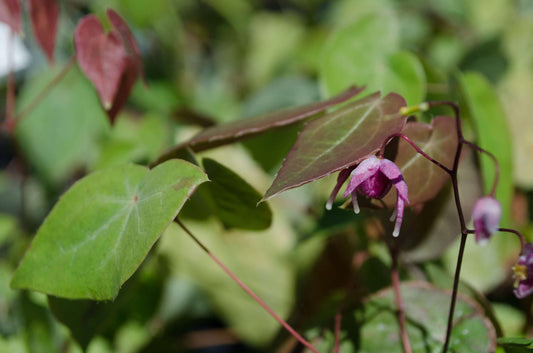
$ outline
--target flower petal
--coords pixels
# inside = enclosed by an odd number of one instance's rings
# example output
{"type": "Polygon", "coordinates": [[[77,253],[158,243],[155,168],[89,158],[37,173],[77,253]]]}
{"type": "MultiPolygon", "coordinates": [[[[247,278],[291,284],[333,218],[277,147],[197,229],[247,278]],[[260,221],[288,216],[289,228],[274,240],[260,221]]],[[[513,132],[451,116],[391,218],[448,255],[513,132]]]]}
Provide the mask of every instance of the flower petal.
{"type": "Polygon", "coordinates": [[[397,200],[396,210],[397,210],[395,226],[392,235],[396,238],[399,234],[403,219],[404,207],[405,203],[403,198],[398,195],[397,200]]]}
{"type": "Polygon", "coordinates": [[[350,175],[350,173],[355,169],[355,165],[354,167],[350,167],[342,170],[343,171],[340,171],[337,178],[337,182],[326,204],[326,209],[331,211],[333,203],[338,193],[338,192],[344,183],[350,175]]]}
{"type": "Polygon", "coordinates": [[[352,204],[353,206],[354,213],[357,214],[361,211],[360,210],[357,199],[357,194],[355,190],[351,193],[352,204]]]}
{"type": "Polygon", "coordinates": [[[380,171],[392,182],[398,193],[398,196],[406,202],[409,203],[408,194],[408,189],[407,185],[404,180],[401,172],[398,166],[393,162],[387,159],[382,159],[380,165],[380,171]]]}
{"type": "Polygon", "coordinates": [[[378,172],[381,161],[375,156],[371,156],[360,163],[351,173],[351,179],[347,188],[344,193],[344,197],[347,197],[362,183],[377,172],[378,172]]]}

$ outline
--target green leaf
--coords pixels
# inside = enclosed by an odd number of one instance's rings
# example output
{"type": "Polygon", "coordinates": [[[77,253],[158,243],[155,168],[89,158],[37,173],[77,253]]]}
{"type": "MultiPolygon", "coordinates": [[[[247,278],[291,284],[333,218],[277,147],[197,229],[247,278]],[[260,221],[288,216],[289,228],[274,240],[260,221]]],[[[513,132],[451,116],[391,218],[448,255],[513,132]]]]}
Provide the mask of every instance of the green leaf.
{"type": "Polygon", "coordinates": [[[334,33],[325,46],[323,59],[320,69],[320,76],[328,93],[335,93],[347,86],[355,84],[366,85],[370,92],[381,90],[384,95],[390,92],[401,94],[406,100],[408,104],[415,104],[424,99],[426,89],[425,72],[417,57],[410,53],[397,51],[398,43],[398,27],[394,17],[386,13],[368,15],[360,18],[357,22],[334,33]]]}
{"type": "Polygon", "coordinates": [[[256,88],[264,84],[287,62],[297,54],[297,49],[302,40],[304,33],[304,27],[301,18],[289,12],[280,13],[266,12],[259,12],[252,17],[248,31],[250,35],[249,40],[249,48],[244,67],[247,79],[252,87],[256,88]]]}
{"type": "Polygon", "coordinates": [[[284,162],[273,183],[264,195],[263,200],[266,200],[286,190],[300,186],[328,175],[334,172],[355,164],[374,153],[379,149],[386,138],[392,134],[400,132],[404,125],[406,119],[399,114],[399,109],[405,105],[405,100],[399,95],[392,93],[381,99],[379,92],[345,106],[340,109],[308,123],[299,135],[297,140],[284,162]]]}
{"type": "Polygon", "coordinates": [[[226,228],[236,228],[254,230],[260,230],[268,228],[272,221],[272,213],[268,204],[264,203],[257,205],[261,198],[261,194],[237,174],[221,164],[211,159],[204,158],[203,161],[204,168],[211,182],[206,185],[210,192],[215,209],[216,214],[226,228]]]}
{"type": "Polygon", "coordinates": [[[497,342],[499,346],[504,347],[507,353],[528,353],[533,352],[533,340],[525,338],[498,338],[497,342]]]}
{"type": "MultiPolygon", "coordinates": [[[[16,129],[16,137],[24,153],[39,175],[49,184],[56,185],[67,179],[76,168],[85,167],[95,155],[97,139],[106,134],[109,129],[106,116],[91,85],[77,69],[73,68],[60,82],[51,89],[43,100],[21,120],[16,129]]],[[[23,111],[53,78],[58,73],[51,70],[31,80],[25,85],[17,102],[19,112],[23,111]]]]}
{"type": "Polygon", "coordinates": [[[25,288],[67,298],[82,298],[99,300],[112,299],[117,295],[120,287],[136,270],[162,232],[175,217],[187,199],[199,184],[206,181],[206,176],[196,167],[181,160],[171,160],[151,170],[137,165],[129,165],[111,168],[91,174],[79,181],[63,195],[40,228],[14,276],[11,284],[13,288],[25,288]]]}
{"type": "MultiPolygon", "coordinates": [[[[487,80],[478,73],[471,72],[459,75],[459,81],[465,105],[474,124],[479,146],[494,154],[500,164],[500,177],[495,196],[502,205],[502,225],[510,224],[510,214],[513,191],[513,143],[505,114],[496,93],[487,80]]],[[[485,193],[490,193],[495,175],[495,167],[492,158],[481,152],[480,159],[485,193]]]]}
{"type": "MultiPolygon", "coordinates": [[[[289,316],[293,303],[295,274],[290,257],[291,245],[295,238],[290,226],[284,220],[284,214],[277,214],[272,227],[265,231],[265,236],[258,236],[254,233],[236,230],[228,234],[221,232],[220,227],[213,222],[199,222],[187,221],[186,226],[233,272],[260,297],[267,301],[268,305],[279,315],[285,319],[289,316]]],[[[214,308],[236,335],[247,343],[258,345],[266,345],[280,331],[280,325],[251,298],[176,224],[171,224],[167,230],[158,249],[162,253],[168,257],[169,266],[173,274],[184,276],[206,292],[214,308]]]]}
{"type": "Polygon", "coordinates": [[[189,147],[196,152],[236,142],[265,132],[273,129],[297,123],[316,114],[320,113],[331,107],[344,102],[353,97],[362,91],[365,87],[354,87],[352,86],[336,96],[326,100],[309,104],[302,106],[283,110],[214,126],[210,128],[206,128],[189,140],[176,146],[159,157],[153,164],[157,164],[174,157],[179,154],[184,148],[189,147]]]}
{"type": "MultiPolygon", "coordinates": [[[[450,297],[450,292],[437,289],[425,283],[403,283],[401,287],[401,292],[407,324],[407,329],[412,348],[421,347],[419,351],[440,351],[444,342],[450,297]]],[[[398,329],[397,310],[394,297],[393,290],[389,288],[370,298],[364,307],[364,311],[357,313],[362,326],[359,333],[361,341],[359,353],[381,352],[396,353],[403,352],[398,329]]],[[[483,314],[481,307],[466,297],[459,296],[456,306],[454,317],[455,324],[452,331],[451,342],[449,352],[470,352],[474,353],[494,352],[496,345],[496,334],[494,328],[488,319],[483,314]]]]}

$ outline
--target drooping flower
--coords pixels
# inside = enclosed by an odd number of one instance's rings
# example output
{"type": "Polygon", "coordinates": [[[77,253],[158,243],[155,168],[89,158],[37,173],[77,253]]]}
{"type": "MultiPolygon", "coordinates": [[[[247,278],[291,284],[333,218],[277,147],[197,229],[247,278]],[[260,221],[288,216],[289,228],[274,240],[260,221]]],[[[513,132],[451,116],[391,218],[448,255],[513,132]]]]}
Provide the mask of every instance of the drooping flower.
{"type": "Polygon", "coordinates": [[[393,236],[398,236],[403,218],[405,203],[409,203],[408,196],[408,189],[400,170],[393,161],[386,159],[373,156],[366,159],[354,168],[349,168],[344,170],[339,173],[338,182],[326,206],[329,210],[336,195],[342,184],[351,176],[350,181],[344,195],[345,198],[351,195],[354,212],[358,214],[360,210],[357,200],[357,192],[364,196],[377,199],[383,198],[394,185],[397,191],[397,201],[395,210],[392,218],[396,218],[393,236]]]}
{"type": "Polygon", "coordinates": [[[477,200],[473,208],[472,215],[477,244],[483,245],[487,244],[491,235],[497,231],[500,223],[502,211],[500,203],[492,196],[486,196],[477,200]]]}
{"type": "Polygon", "coordinates": [[[515,280],[514,287],[515,285],[514,294],[519,298],[523,298],[533,293],[533,244],[527,243],[524,247],[522,254],[519,258],[517,264],[513,268],[514,276],[515,280]]]}

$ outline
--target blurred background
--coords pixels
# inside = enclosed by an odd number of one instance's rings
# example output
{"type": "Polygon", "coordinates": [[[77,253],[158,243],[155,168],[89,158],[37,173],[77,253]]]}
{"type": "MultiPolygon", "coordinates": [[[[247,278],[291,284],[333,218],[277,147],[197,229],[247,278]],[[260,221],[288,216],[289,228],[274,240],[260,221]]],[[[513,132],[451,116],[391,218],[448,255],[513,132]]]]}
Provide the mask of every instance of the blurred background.
{"type": "MultiPolygon", "coordinates": [[[[91,84],[75,66],[19,124],[14,134],[0,133],[0,352],[80,352],[82,346],[89,352],[291,352],[296,345],[270,317],[223,274],[173,223],[114,302],[66,301],[32,292],[10,290],[9,280],[35,232],[60,195],[79,178],[95,170],[122,163],[148,164],[169,148],[208,126],[328,98],[353,84],[367,86],[364,95],[378,90],[401,93],[411,105],[427,100],[453,100],[461,103],[466,135],[497,155],[502,169],[497,195],[504,208],[502,226],[518,228],[532,241],[533,157],[533,1],[527,0],[283,0],[120,0],[102,1],[61,0],[55,64],[50,67],[34,40],[25,14],[25,34],[8,47],[8,27],[0,23],[0,96],[5,97],[8,68],[6,47],[14,51],[18,112],[27,106],[58,73],[74,52],[73,35],[78,19],[92,12],[106,22],[105,9],[112,6],[129,24],[141,48],[148,87],[137,81],[126,107],[111,127],[91,84]]],[[[336,179],[332,176],[272,199],[273,224],[268,230],[252,231],[226,227],[195,197],[183,211],[183,219],[218,256],[278,312],[311,336],[321,337],[319,327],[332,326],[332,314],[349,279],[358,278],[356,298],[375,292],[390,285],[387,248],[373,233],[372,219],[341,210],[324,213],[324,204],[336,179]]],[[[516,238],[502,234],[482,248],[468,244],[463,274],[464,290],[488,306],[501,336],[531,336],[530,300],[519,301],[513,298],[511,270],[520,249],[516,238]]],[[[458,230],[448,188],[427,206],[428,221],[408,228],[416,239],[405,246],[403,278],[425,280],[449,289],[456,259],[458,230]]],[[[303,125],[297,125],[203,154],[229,167],[264,194],[303,125]]],[[[485,188],[490,188],[494,170],[489,161],[471,155],[466,158],[460,176],[466,211],[485,188]]],[[[427,122],[436,112],[419,117],[427,122]]],[[[0,100],[0,111],[5,111],[5,100],[0,100]]]]}

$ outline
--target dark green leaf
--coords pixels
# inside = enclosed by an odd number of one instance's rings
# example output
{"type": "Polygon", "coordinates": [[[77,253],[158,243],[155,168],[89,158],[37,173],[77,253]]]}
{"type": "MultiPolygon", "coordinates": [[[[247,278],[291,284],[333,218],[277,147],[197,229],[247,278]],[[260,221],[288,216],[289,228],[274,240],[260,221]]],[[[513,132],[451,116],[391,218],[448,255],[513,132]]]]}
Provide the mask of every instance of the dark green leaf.
{"type": "Polygon", "coordinates": [[[133,274],[161,233],[176,216],[182,206],[198,185],[206,180],[205,175],[196,167],[181,160],[171,160],[151,170],[137,165],[120,166],[96,172],[79,181],[63,195],[41,227],[15,274],[11,283],[13,288],[26,288],[62,297],[102,300],[115,298],[121,285],[133,274]]]}
{"type": "Polygon", "coordinates": [[[261,194],[237,174],[214,160],[205,158],[203,161],[204,168],[211,182],[206,185],[210,192],[215,209],[216,214],[226,228],[236,228],[254,230],[261,230],[269,227],[272,220],[272,213],[268,204],[264,203],[257,205],[261,198],[261,194]]]}

